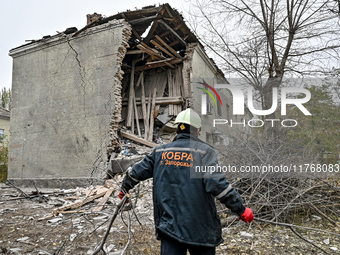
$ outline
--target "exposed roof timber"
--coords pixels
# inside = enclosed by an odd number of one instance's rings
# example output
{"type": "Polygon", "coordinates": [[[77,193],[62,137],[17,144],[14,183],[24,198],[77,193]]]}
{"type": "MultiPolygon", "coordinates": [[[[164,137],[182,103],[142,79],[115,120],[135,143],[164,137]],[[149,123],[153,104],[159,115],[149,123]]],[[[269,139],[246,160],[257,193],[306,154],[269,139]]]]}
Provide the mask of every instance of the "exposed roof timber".
{"type": "MultiPolygon", "coordinates": [[[[142,41],[141,37],[140,36],[135,29],[131,26],[132,32],[135,36],[135,37],[141,41],[142,41]]],[[[122,16],[125,20],[125,21],[129,22],[125,14],[123,13],[122,12],[122,16]]]]}
{"type": "Polygon", "coordinates": [[[168,4],[164,4],[164,7],[166,11],[170,18],[174,18],[173,14],[172,13],[169,8],[170,6],[168,4]]]}
{"type": "Polygon", "coordinates": [[[155,36],[160,43],[161,43],[173,53],[177,58],[181,58],[181,56],[172,48],[157,35],[155,36]]]}
{"type": "Polygon", "coordinates": [[[171,18],[163,17],[163,19],[171,22],[174,21],[174,18],[171,18]]]}
{"type": "Polygon", "coordinates": [[[151,65],[155,64],[168,62],[172,60],[172,58],[167,58],[162,60],[156,61],[154,61],[146,63],[146,65],[151,65]]]}
{"type": "Polygon", "coordinates": [[[144,51],[140,50],[128,50],[125,55],[140,54],[144,53],[144,51]]]}
{"type": "Polygon", "coordinates": [[[168,55],[173,58],[175,58],[174,55],[173,56],[170,52],[163,48],[163,47],[153,40],[149,41],[162,51],[168,55]]]}
{"type": "MultiPolygon", "coordinates": [[[[71,34],[72,37],[75,37],[87,29],[93,27],[104,24],[115,19],[124,19],[129,22],[132,28],[133,38],[140,41],[144,40],[148,45],[156,33],[162,37],[170,32],[173,38],[168,37],[168,40],[163,39],[168,45],[172,46],[174,40],[178,40],[182,43],[173,48],[176,50],[181,50],[185,42],[190,43],[198,42],[198,40],[194,34],[190,30],[185,23],[182,16],[176,9],[172,9],[168,3],[157,7],[148,7],[132,11],[128,10],[96,21],[87,25],[75,33],[71,34]],[[151,28],[147,37],[143,39],[141,36],[148,28],[153,21],[155,21],[151,28]],[[159,26],[158,20],[160,20],[163,26],[159,26]],[[176,31],[177,27],[180,29],[176,31]]],[[[45,42],[50,42],[50,40],[42,39],[38,40],[35,40],[27,44],[22,45],[13,49],[17,49],[30,44],[45,42]]],[[[63,33],[59,33],[52,38],[57,38],[64,35],[63,33]]]]}
{"type": "MultiPolygon", "coordinates": [[[[174,65],[178,64],[182,62],[182,59],[174,59],[168,62],[164,62],[160,63],[152,64],[141,66],[137,66],[135,70],[136,71],[141,71],[164,66],[168,65],[165,63],[168,63],[172,65],[174,65]]],[[[127,73],[132,72],[130,71],[126,71],[128,72],[124,72],[127,73]]]]}
{"type": "Polygon", "coordinates": [[[138,19],[131,20],[127,21],[130,22],[128,23],[132,25],[145,22],[148,21],[152,21],[156,19],[158,15],[158,14],[148,17],[146,17],[138,19]]]}
{"type": "Polygon", "coordinates": [[[178,38],[182,43],[182,44],[186,45],[186,43],[173,29],[166,23],[162,20],[160,20],[160,24],[164,26],[169,30],[170,30],[170,32],[178,38]]]}
{"type": "MultiPolygon", "coordinates": [[[[155,15],[160,12],[163,7],[164,6],[158,6],[160,7],[156,7],[143,9],[133,11],[129,11],[123,12],[129,20],[137,19],[151,16],[155,15]]],[[[116,15],[112,16],[110,16],[114,19],[116,15]]]]}
{"type": "MultiPolygon", "coordinates": [[[[160,60],[162,60],[166,59],[165,57],[158,54],[153,51],[152,48],[148,47],[147,45],[143,43],[143,45],[137,45],[137,49],[138,48],[148,54],[155,57],[156,58],[160,60]]],[[[173,69],[175,68],[172,64],[166,61],[161,63],[165,63],[163,64],[167,65],[173,69]]]]}
{"type": "Polygon", "coordinates": [[[175,40],[177,41],[174,41],[168,45],[171,47],[181,42],[179,40],[175,40]]]}
{"type": "Polygon", "coordinates": [[[154,34],[155,29],[156,29],[158,24],[158,20],[155,20],[153,23],[151,28],[147,36],[144,40],[147,44],[153,36],[154,34]]]}

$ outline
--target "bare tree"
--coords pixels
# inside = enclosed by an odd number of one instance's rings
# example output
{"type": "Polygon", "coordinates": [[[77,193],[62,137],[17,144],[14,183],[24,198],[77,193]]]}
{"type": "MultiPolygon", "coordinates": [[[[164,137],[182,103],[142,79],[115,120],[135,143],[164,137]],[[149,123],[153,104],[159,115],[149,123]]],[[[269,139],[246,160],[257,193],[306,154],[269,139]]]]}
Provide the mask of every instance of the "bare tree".
{"type": "Polygon", "coordinates": [[[338,1],[330,0],[246,0],[197,0],[195,6],[190,12],[191,25],[196,34],[205,47],[218,57],[222,69],[228,73],[242,78],[255,89],[258,95],[263,109],[269,109],[272,105],[272,88],[281,86],[283,78],[293,74],[305,75],[327,73],[338,64],[339,54],[339,22],[338,1]]]}

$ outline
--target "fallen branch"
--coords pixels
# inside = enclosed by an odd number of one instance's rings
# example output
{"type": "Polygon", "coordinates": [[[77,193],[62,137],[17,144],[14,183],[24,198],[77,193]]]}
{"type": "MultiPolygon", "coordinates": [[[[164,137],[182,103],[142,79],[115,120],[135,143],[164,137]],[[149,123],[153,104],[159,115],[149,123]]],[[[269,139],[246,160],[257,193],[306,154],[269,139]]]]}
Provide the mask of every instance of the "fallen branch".
{"type": "Polygon", "coordinates": [[[311,207],[318,213],[325,218],[335,226],[338,226],[338,223],[333,220],[321,211],[313,204],[310,202],[311,207]]]}
{"type": "Polygon", "coordinates": [[[7,183],[8,183],[14,188],[24,195],[25,198],[27,198],[31,197],[19,188],[17,187],[7,179],[6,182],[7,183]]]}
{"type": "Polygon", "coordinates": [[[77,202],[64,206],[58,208],[53,210],[53,214],[57,215],[58,214],[69,209],[75,209],[80,207],[87,203],[92,201],[96,199],[105,195],[107,191],[105,191],[96,195],[89,197],[86,198],[78,202],[77,202]]]}
{"type": "Polygon", "coordinates": [[[92,255],[96,255],[97,254],[101,251],[103,251],[105,255],[106,254],[103,248],[103,247],[110,232],[110,230],[114,221],[119,213],[120,212],[122,211],[124,207],[129,195],[127,194],[126,194],[118,205],[110,221],[109,225],[103,238],[103,239],[100,244],[97,248],[92,254],[92,255]]]}
{"type": "Polygon", "coordinates": [[[325,253],[326,254],[331,254],[325,251],[325,250],[313,243],[306,239],[298,233],[295,231],[293,227],[289,227],[294,234],[295,234],[300,238],[306,242],[312,245],[318,249],[319,249],[325,253]]]}
{"type": "Polygon", "coordinates": [[[129,246],[131,239],[131,216],[129,212],[128,230],[128,241],[126,245],[120,255],[124,255],[124,254],[126,251],[128,246],[129,246]]]}
{"type": "Polygon", "coordinates": [[[91,211],[96,212],[97,212],[102,210],[107,201],[114,190],[114,188],[112,188],[108,190],[104,196],[99,202],[96,207],[91,211]]]}
{"type": "Polygon", "coordinates": [[[296,225],[283,223],[279,222],[275,222],[259,218],[255,217],[254,220],[264,222],[270,224],[283,226],[288,227],[292,227],[304,229],[320,232],[323,232],[337,236],[339,236],[340,238],[340,234],[339,234],[332,232],[320,229],[313,228],[300,226],[296,225]]]}

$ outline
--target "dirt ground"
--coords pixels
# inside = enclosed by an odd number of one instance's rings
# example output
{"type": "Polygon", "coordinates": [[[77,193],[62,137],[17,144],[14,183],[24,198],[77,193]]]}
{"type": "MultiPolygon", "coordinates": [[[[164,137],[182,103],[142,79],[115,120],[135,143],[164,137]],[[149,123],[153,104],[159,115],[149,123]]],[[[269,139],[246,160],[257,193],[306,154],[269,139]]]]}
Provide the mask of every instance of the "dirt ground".
{"type": "MultiPolygon", "coordinates": [[[[120,200],[117,196],[118,190],[112,194],[102,211],[93,213],[92,209],[97,205],[99,199],[82,206],[77,213],[66,214],[55,216],[41,220],[40,219],[52,213],[53,209],[74,201],[74,197],[84,198],[84,189],[80,188],[69,190],[39,190],[42,194],[34,194],[35,189],[23,189],[30,198],[22,198],[22,194],[14,188],[4,184],[0,184],[0,254],[91,254],[103,237],[108,225],[108,221],[120,200]]],[[[217,254],[340,254],[340,229],[321,218],[314,215],[303,219],[304,226],[327,230],[336,234],[329,234],[318,231],[312,231],[294,228],[301,238],[294,234],[289,228],[270,225],[266,226],[262,223],[255,222],[250,225],[237,220],[223,228],[224,243],[217,247],[217,254]],[[312,243],[325,250],[317,249],[312,243]],[[311,243],[306,242],[303,238],[311,243]]],[[[151,183],[145,183],[140,189],[137,202],[133,197],[131,203],[134,209],[126,210],[119,215],[115,221],[105,244],[107,254],[121,254],[128,242],[125,254],[159,254],[160,248],[160,242],[156,240],[154,235],[153,214],[151,196],[151,183]]],[[[228,215],[223,212],[221,216],[223,222],[228,215]]]]}

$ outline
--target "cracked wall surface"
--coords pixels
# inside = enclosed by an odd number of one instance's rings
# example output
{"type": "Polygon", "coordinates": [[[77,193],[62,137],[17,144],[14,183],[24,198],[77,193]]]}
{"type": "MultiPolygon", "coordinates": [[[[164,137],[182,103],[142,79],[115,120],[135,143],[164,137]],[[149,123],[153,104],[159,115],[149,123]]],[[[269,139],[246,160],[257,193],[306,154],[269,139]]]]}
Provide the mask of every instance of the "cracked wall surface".
{"type": "Polygon", "coordinates": [[[121,62],[128,46],[127,41],[131,33],[130,27],[124,20],[114,20],[87,30],[76,37],[63,35],[46,42],[39,42],[19,47],[10,51],[13,61],[12,103],[10,152],[9,159],[9,179],[69,178],[98,177],[105,172],[108,150],[115,138],[114,129],[114,124],[120,121],[119,105],[121,105],[121,81],[122,77],[121,62]]]}

